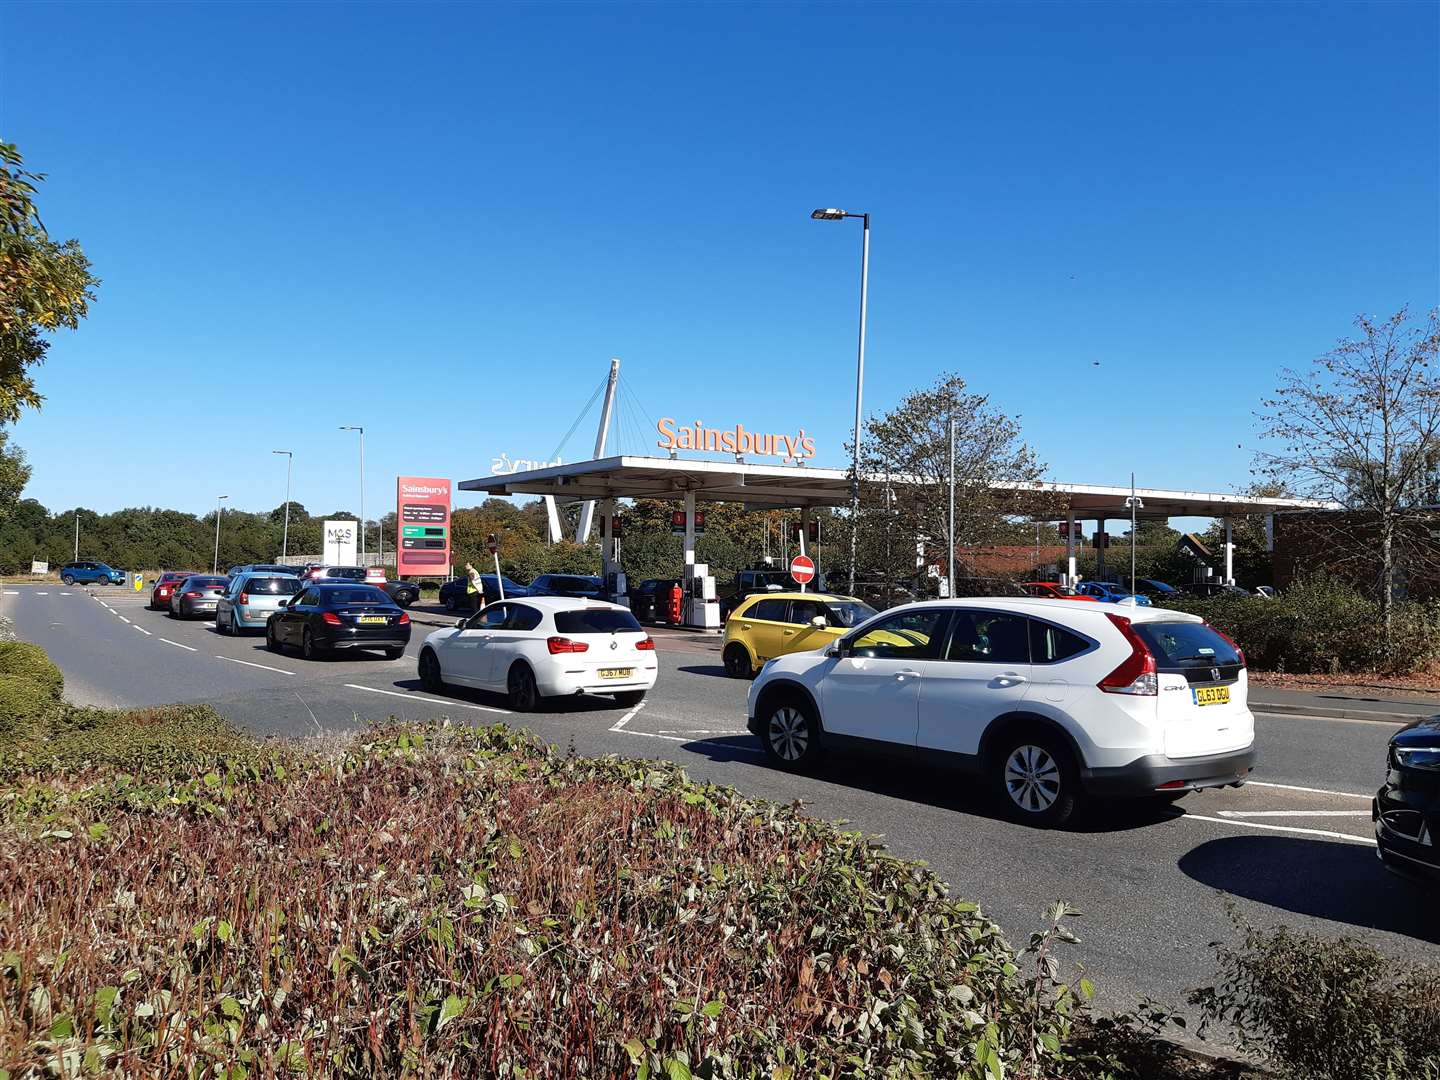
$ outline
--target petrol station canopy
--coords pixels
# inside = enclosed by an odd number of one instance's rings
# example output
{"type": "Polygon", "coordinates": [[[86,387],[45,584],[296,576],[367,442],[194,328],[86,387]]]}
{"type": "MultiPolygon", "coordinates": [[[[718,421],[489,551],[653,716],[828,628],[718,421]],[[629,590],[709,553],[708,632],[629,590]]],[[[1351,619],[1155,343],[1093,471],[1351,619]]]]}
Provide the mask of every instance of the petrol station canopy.
{"type": "MultiPolygon", "coordinates": [[[[463,481],[459,489],[499,496],[553,496],[560,502],[630,498],[679,499],[690,493],[697,501],[740,502],[755,510],[848,506],[850,495],[849,470],[645,456],[615,456],[463,481]]],[[[1201,517],[1216,518],[1336,508],[1335,504],[1296,498],[1263,498],[1234,494],[1138,487],[1134,492],[1142,502],[1139,518],[1201,517]]],[[[1068,513],[1076,519],[1129,518],[1130,487],[1046,482],[1036,483],[996,482],[992,490],[1010,492],[1046,492],[1054,495],[1060,520],[1068,513]]],[[[888,482],[900,487],[911,481],[893,475],[888,482]]]]}

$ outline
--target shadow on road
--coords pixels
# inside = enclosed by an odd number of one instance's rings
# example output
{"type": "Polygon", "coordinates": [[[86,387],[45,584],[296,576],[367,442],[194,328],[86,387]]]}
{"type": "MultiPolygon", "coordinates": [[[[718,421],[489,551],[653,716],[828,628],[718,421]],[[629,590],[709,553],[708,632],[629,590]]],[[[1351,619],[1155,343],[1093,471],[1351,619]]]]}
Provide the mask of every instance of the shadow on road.
{"type": "Polygon", "coordinates": [[[723,678],[727,679],[731,678],[722,664],[712,665],[688,665],[679,667],[678,671],[706,676],[723,678]]]}
{"type": "Polygon", "coordinates": [[[1440,926],[1434,918],[1435,897],[1425,887],[1389,873],[1379,862],[1373,847],[1353,842],[1247,835],[1207,841],[1180,858],[1177,866],[1192,879],[1225,892],[1297,914],[1402,934],[1433,943],[1440,943],[1440,926]]]}
{"type": "MultiPolygon", "coordinates": [[[[900,800],[996,820],[1009,820],[994,802],[983,778],[928,767],[912,762],[828,754],[803,774],[813,779],[900,800]]],[[[1172,820],[1180,814],[1173,805],[1146,800],[1116,800],[1102,803],[1084,802],[1061,831],[1076,833],[1103,833],[1128,831],[1172,820]]],[[[747,735],[700,740],[684,744],[686,749],[717,762],[745,762],[763,769],[779,771],[764,755],[758,739],[747,735]]]]}

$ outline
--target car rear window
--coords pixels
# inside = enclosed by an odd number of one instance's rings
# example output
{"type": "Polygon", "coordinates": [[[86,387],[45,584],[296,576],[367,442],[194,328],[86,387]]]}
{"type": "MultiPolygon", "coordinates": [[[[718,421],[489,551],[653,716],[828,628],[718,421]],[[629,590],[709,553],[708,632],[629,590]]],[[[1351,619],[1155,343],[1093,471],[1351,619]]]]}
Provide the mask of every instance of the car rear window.
{"type": "Polygon", "coordinates": [[[631,613],[623,610],[598,608],[556,612],[555,619],[557,633],[564,634],[607,633],[622,631],[642,631],[641,626],[631,613]]]}
{"type": "Polygon", "coordinates": [[[249,593],[256,593],[268,595],[291,595],[299,591],[300,583],[296,579],[288,577],[264,577],[250,579],[245,582],[244,590],[249,593]]]}
{"type": "Polygon", "coordinates": [[[1191,622],[1135,622],[1132,627],[1154,654],[1160,671],[1180,671],[1194,667],[1239,665],[1240,659],[1234,646],[1207,624],[1191,622]]]}
{"type": "Polygon", "coordinates": [[[188,579],[188,583],[193,587],[212,587],[223,586],[228,583],[228,578],[220,577],[204,576],[206,577],[195,577],[188,579]]]}
{"type": "Polygon", "coordinates": [[[551,588],[569,591],[585,591],[594,592],[599,590],[600,582],[596,579],[585,577],[556,575],[549,578],[547,584],[551,588]]]}
{"type": "Polygon", "coordinates": [[[364,581],[366,576],[365,569],[357,567],[331,567],[324,570],[323,576],[330,578],[347,580],[364,581]]]}
{"type": "Polygon", "coordinates": [[[322,590],[322,602],[335,605],[366,603],[377,603],[390,604],[391,600],[383,591],[372,586],[362,587],[338,587],[322,590]]]}

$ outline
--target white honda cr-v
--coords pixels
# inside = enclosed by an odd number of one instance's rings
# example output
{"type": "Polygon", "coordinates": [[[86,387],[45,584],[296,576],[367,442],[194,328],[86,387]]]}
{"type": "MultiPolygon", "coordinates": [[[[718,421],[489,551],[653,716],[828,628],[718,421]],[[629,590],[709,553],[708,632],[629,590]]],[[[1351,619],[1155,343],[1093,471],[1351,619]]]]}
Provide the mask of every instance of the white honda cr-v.
{"type": "Polygon", "coordinates": [[[1067,820],[1081,795],[1174,798],[1194,789],[1239,784],[1255,766],[1254,719],[1248,708],[1245,657],[1232,641],[1194,615],[1158,608],[1040,599],[976,598],[905,605],[879,614],[823,650],[785,655],[766,664],[748,693],[749,726],[775,764],[791,770],[807,766],[822,749],[855,749],[949,766],[979,777],[1013,818],[1043,827],[1067,820]]]}

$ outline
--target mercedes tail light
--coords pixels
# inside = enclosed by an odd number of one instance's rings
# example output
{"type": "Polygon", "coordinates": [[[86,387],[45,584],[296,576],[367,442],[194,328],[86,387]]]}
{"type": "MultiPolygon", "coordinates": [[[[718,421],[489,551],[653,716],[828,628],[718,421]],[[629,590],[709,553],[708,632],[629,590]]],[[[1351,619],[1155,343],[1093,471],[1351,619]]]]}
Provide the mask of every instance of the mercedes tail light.
{"type": "Polygon", "coordinates": [[[1096,686],[1104,692],[1140,696],[1158,696],[1158,680],[1155,658],[1145,643],[1135,631],[1129,618],[1107,612],[1107,617],[1131,647],[1131,654],[1096,686]]]}
{"type": "Polygon", "coordinates": [[[400,625],[409,625],[410,621],[411,621],[408,613],[402,612],[397,623],[400,625]]]}
{"type": "Polygon", "coordinates": [[[651,637],[647,636],[643,639],[635,644],[636,650],[651,651],[655,650],[656,646],[654,641],[651,637]]]}
{"type": "Polygon", "coordinates": [[[183,593],[184,597],[191,598],[199,598],[202,594],[198,591],[193,590],[183,593]]]}
{"type": "Polygon", "coordinates": [[[589,647],[587,643],[575,641],[566,637],[552,636],[547,639],[547,645],[549,652],[553,655],[569,653],[581,653],[587,651],[589,647]]]}
{"type": "Polygon", "coordinates": [[[323,612],[321,617],[323,622],[328,625],[337,626],[343,625],[341,620],[334,612],[323,612]]]}

